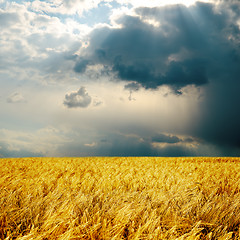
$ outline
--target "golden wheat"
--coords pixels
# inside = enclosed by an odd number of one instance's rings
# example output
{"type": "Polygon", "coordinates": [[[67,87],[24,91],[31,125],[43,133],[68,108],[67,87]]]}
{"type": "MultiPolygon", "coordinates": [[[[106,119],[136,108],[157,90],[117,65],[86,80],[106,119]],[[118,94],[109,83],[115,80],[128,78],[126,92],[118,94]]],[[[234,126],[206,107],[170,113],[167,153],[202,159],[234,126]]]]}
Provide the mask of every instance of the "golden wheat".
{"type": "Polygon", "coordinates": [[[46,240],[57,239],[61,240],[88,239],[176,239],[240,239],[240,158],[143,158],[40,158],[0,159],[0,239],[27,239],[46,240]]]}

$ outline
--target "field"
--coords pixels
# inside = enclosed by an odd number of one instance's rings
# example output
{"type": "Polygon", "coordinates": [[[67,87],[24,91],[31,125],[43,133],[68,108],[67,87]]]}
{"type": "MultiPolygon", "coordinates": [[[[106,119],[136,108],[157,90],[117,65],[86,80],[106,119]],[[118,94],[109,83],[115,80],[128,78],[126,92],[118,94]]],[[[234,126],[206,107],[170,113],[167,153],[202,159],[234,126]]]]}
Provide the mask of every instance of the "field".
{"type": "Polygon", "coordinates": [[[240,239],[240,158],[110,158],[99,158],[34,158],[12,159],[0,159],[0,239],[22,239],[46,240],[59,239],[63,240],[92,239],[126,239],[130,240],[145,239],[176,239],[180,240],[201,239],[240,239]]]}

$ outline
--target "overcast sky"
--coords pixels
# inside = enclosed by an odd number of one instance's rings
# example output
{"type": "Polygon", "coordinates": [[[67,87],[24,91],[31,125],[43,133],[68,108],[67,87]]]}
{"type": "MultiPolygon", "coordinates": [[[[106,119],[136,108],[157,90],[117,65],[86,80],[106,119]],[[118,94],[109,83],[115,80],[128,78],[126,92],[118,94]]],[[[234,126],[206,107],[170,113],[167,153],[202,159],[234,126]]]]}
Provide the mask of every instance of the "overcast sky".
{"type": "Polygon", "coordinates": [[[168,1],[154,0],[47,0],[0,0],[0,157],[55,156],[240,156],[240,1],[216,1],[172,0],[168,1]]]}

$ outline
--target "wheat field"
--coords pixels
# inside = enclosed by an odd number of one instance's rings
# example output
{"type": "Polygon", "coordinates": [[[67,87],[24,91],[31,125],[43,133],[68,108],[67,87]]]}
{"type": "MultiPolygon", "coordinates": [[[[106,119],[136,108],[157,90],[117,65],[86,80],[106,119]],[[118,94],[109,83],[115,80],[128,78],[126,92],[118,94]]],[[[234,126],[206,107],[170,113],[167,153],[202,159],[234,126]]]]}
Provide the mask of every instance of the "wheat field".
{"type": "Polygon", "coordinates": [[[40,158],[0,159],[0,239],[12,239],[25,240],[29,239],[44,240],[59,239],[63,240],[92,239],[126,239],[130,240],[145,239],[220,239],[240,239],[240,158],[161,158],[145,157],[135,158],[131,157],[121,158],[94,157],[90,158],[40,158]]]}

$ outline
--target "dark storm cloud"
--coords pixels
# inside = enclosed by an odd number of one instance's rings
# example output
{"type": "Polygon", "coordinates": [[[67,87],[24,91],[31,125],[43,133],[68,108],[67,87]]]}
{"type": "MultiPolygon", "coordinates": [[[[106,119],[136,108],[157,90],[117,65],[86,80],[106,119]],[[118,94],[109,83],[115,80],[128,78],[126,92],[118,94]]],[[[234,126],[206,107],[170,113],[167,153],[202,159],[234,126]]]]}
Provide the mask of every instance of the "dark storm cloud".
{"type": "MultiPolygon", "coordinates": [[[[172,61],[167,68],[167,72],[163,75],[156,75],[151,71],[151,67],[148,67],[141,64],[127,65],[127,66],[121,61],[115,62],[113,70],[117,72],[119,78],[123,80],[134,81],[134,83],[138,82],[142,86],[147,89],[154,89],[162,85],[169,85],[178,92],[178,90],[185,86],[193,84],[199,86],[204,84],[208,82],[205,72],[205,66],[204,68],[205,63],[198,60],[194,60],[190,61],[184,61],[180,62],[172,61]]],[[[128,87],[133,85],[127,84],[125,88],[130,88],[128,87]]]]}
{"type": "Polygon", "coordinates": [[[199,155],[195,150],[183,145],[179,146],[170,144],[163,148],[158,148],[154,147],[149,139],[140,139],[136,137],[127,137],[123,135],[109,133],[109,135],[106,135],[106,139],[100,139],[97,141],[95,146],[91,147],[84,146],[83,144],[81,145],[76,141],[72,142],[68,145],[62,146],[59,150],[59,154],[63,154],[65,156],[125,156],[166,156],[170,157],[183,156],[190,156],[188,155],[194,156],[199,155]]]}
{"type": "Polygon", "coordinates": [[[95,30],[91,35],[90,45],[87,49],[86,55],[82,57],[76,64],[74,70],[83,74],[88,64],[94,65],[100,63],[111,68],[112,72],[116,73],[117,79],[132,82],[138,84],[147,89],[154,89],[166,84],[171,87],[176,91],[187,85],[202,85],[208,83],[208,77],[206,71],[208,60],[203,56],[202,51],[207,43],[204,38],[204,34],[199,29],[198,25],[194,22],[189,9],[181,5],[169,7],[152,9],[145,8],[136,10],[143,17],[141,18],[154,16],[156,21],[161,23],[160,27],[155,27],[146,23],[138,17],[126,16],[117,21],[124,26],[120,29],[99,28],[95,30]],[[191,58],[187,59],[183,56],[178,59],[168,59],[174,54],[179,54],[184,48],[192,54],[191,58]]]}
{"type": "Polygon", "coordinates": [[[187,156],[191,155],[192,156],[196,155],[192,149],[190,149],[185,146],[167,146],[163,148],[154,148],[148,141],[142,142],[135,141],[132,139],[122,141],[118,139],[113,142],[110,144],[112,145],[107,148],[103,149],[105,155],[107,152],[107,155],[112,156],[157,156],[172,157],[187,156]]]}
{"type": "MultiPolygon", "coordinates": [[[[201,107],[202,113],[198,121],[197,125],[198,127],[193,129],[193,133],[205,140],[210,142],[219,144],[223,147],[227,147],[232,146],[232,147],[240,149],[240,110],[239,106],[240,104],[240,87],[239,76],[234,80],[236,81],[231,80],[225,85],[220,84],[218,87],[214,85],[209,88],[207,93],[206,100],[202,103],[201,107]]],[[[220,81],[223,79],[219,78],[218,80],[220,81]]]]}
{"type": "Polygon", "coordinates": [[[126,16],[118,19],[118,23],[123,25],[121,29],[112,29],[105,27],[94,30],[90,36],[90,44],[85,53],[76,64],[74,70],[82,74],[86,70],[87,65],[102,64],[116,74],[117,79],[137,83],[147,89],[154,89],[167,84],[179,93],[180,88],[190,85],[200,86],[206,84],[215,70],[216,61],[221,57],[223,52],[222,48],[229,50],[232,46],[229,40],[230,35],[239,35],[239,27],[236,23],[236,18],[226,9],[221,9],[220,13],[215,10],[213,4],[198,3],[188,8],[182,5],[174,5],[158,8],[140,8],[136,10],[140,17],[126,16]],[[147,19],[151,19],[160,24],[158,28],[143,21],[147,19]]]}
{"type": "Polygon", "coordinates": [[[89,61],[84,59],[80,60],[76,63],[76,64],[74,68],[74,71],[78,73],[82,73],[85,72],[86,69],[89,63],[89,61]]]}
{"type": "Polygon", "coordinates": [[[204,86],[204,96],[201,101],[199,118],[187,130],[187,134],[223,148],[234,148],[233,151],[240,148],[240,93],[240,29],[239,25],[240,19],[240,1],[223,1],[216,4],[199,2],[189,7],[181,5],[174,5],[158,8],[140,8],[136,10],[137,16],[124,16],[117,21],[123,28],[113,29],[105,27],[94,30],[90,36],[90,44],[76,66],[80,63],[80,73],[86,69],[85,63],[93,65],[101,63],[114,73],[117,81],[126,81],[125,90],[136,91],[141,87],[148,89],[155,89],[166,84],[177,94],[181,94],[181,89],[187,85],[204,86]],[[155,25],[147,24],[148,19],[156,22],[155,25]]]}
{"type": "Polygon", "coordinates": [[[139,139],[116,134],[108,133],[105,139],[99,139],[94,146],[90,147],[85,144],[81,144],[77,141],[71,142],[71,144],[66,144],[58,150],[59,154],[70,156],[157,156],[157,152],[152,147],[150,141],[139,141],[139,139]]]}
{"type": "Polygon", "coordinates": [[[179,137],[174,135],[164,134],[160,133],[152,137],[151,141],[154,143],[164,143],[168,144],[167,148],[169,148],[171,144],[176,144],[181,143],[182,145],[182,146],[178,146],[178,149],[183,148],[183,146],[187,144],[190,143],[196,143],[197,140],[195,140],[191,137],[183,138],[179,138],[179,137]]]}
{"type": "Polygon", "coordinates": [[[79,107],[81,108],[85,108],[89,106],[92,100],[91,95],[90,97],[86,91],[85,87],[81,87],[77,92],[73,92],[65,95],[64,105],[68,107],[69,108],[75,108],[79,107]]]}
{"type": "Polygon", "coordinates": [[[166,143],[172,144],[182,142],[182,140],[176,136],[172,136],[163,134],[159,134],[157,135],[153,137],[152,136],[152,140],[153,142],[166,143]]]}
{"type": "Polygon", "coordinates": [[[240,29],[238,24],[240,17],[240,2],[231,5],[229,1],[229,5],[223,4],[219,14],[214,14],[214,11],[211,5],[198,4],[198,8],[199,20],[201,16],[206,21],[201,23],[208,34],[209,38],[209,46],[208,51],[209,55],[208,68],[208,74],[210,78],[210,83],[205,92],[205,99],[201,104],[201,114],[195,127],[191,126],[192,133],[208,142],[221,146],[223,152],[228,152],[229,155],[237,153],[239,154],[240,146],[240,110],[239,106],[240,102],[240,46],[240,29]]]}

